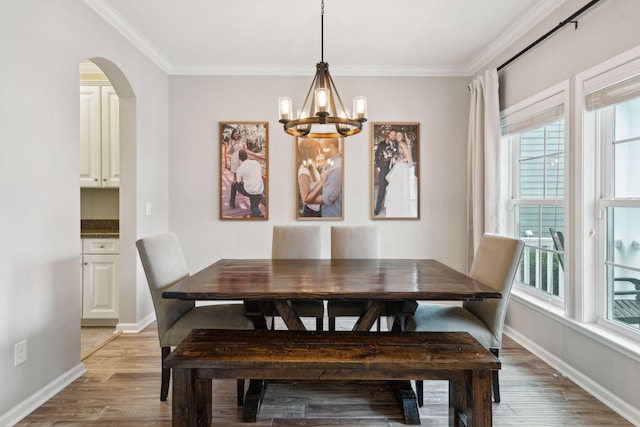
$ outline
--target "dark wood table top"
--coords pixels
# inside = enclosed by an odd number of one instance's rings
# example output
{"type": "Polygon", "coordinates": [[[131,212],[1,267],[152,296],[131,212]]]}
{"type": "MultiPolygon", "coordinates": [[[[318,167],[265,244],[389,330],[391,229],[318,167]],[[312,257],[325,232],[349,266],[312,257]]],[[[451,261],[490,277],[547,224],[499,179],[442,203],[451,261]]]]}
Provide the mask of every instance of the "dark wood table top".
{"type": "Polygon", "coordinates": [[[271,300],[303,300],[307,299],[342,300],[360,299],[384,301],[413,300],[471,300],[503,297],[500,292],[444,265],[437,261],[429,259],[283,259],[279,260],[265,259],[222,259],[170,287],[163,293],[163,297],[190,300],[243,300],[248,301],[271,300]]]}

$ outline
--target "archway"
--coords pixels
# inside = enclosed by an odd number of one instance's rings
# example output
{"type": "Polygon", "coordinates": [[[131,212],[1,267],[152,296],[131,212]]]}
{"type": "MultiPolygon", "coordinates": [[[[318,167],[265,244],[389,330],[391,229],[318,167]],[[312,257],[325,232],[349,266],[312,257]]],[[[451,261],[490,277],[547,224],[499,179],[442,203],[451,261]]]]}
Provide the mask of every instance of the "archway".
{"type": "Polygon", "coordinates": [[[108,59],[94,57],[88,59],[99,67],[106,76],[114,89],[119,99],[119,153],[120,175],[119,198],[119,239],[120,243],[119,258],[120,265],[119,282],[119,318],[116,329],[121,332],[135,330],[138,322],[137,315],[137,301],[138,297],[137,284],[137,254],[135,250],[137,209],[136,192],[137,183],[136,178],[136,126],[137,120],[136,97],[133,89],[129,81],[121,69],[108,59]]]}

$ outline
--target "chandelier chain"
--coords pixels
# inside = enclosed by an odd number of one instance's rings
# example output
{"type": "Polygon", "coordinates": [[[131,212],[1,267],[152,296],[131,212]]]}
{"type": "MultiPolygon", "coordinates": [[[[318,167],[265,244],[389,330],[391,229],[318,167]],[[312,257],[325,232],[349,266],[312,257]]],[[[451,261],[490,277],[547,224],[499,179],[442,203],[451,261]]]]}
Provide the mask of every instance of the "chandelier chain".
{"type": "Polygon", "coordinates": [[[321,62],[324,62],[324,0],[321,0],[321,62]]]}

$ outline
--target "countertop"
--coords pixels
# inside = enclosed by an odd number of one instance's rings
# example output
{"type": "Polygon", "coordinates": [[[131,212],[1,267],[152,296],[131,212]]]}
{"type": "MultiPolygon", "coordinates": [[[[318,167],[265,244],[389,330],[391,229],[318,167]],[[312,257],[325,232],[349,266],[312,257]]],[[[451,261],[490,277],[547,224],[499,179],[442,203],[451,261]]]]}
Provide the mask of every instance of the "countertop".
{"type": "Polygon", "coordinates": [[[119,238],[119,220],[81,220],[81,238],[119,238]]]}

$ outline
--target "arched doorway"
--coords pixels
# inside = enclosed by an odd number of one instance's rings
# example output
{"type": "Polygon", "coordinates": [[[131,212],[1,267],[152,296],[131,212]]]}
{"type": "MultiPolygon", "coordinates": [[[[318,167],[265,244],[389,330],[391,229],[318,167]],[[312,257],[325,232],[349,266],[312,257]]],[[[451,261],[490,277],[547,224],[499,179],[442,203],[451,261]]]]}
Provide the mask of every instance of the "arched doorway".
{"type": "Polygon", "coordinates": [[[136,98],[132,87],[125,75],[114,63],[104,58],[93,57],[87,60],[96,66],[106,77],[109,86],[113,88],[118,100],[117,115],[116,119],[119,144],[118,154],[119,184],[116,190],[110,195],[106,192],[107,203],[103,206],[108,206],[108,198],[116,197],[116,213],[119,224],[118,231],[119,244],[117,290],[117,323],[113,328],[118,332],[130,330],[137,322],[137,255],[135,251],[136,227],[136,116],[136,98]]]}

